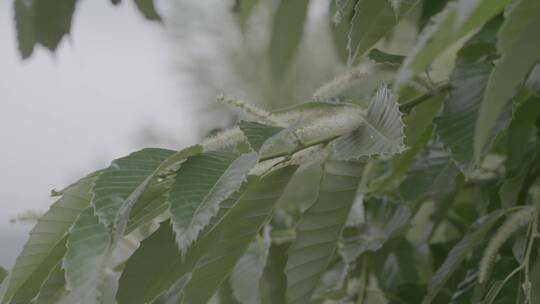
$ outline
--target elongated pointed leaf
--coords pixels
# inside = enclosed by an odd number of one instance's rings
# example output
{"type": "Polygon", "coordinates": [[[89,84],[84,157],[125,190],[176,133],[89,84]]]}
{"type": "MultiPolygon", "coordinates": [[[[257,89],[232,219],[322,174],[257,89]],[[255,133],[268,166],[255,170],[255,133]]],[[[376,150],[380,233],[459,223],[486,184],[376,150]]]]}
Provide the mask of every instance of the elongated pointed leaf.
{"type": "Polygon", "coordinates": [[[297,0],[293,1],[281,0],[274,15],[271,38],[269,48],[269,57],[271,66],[272,76],[274,80],[281,79],[289,63],[292,59],[301,40],[304,28],[309,0],[297,0]]]}
{"type": "Polygon", "coordinates": [[[127,156],[116,160],[104,171],[96,181],[93,191],[94,195],[92,202],[101,222],[108,228],[112,229],[118,215],[119,211],[126,203],[128,199],[135,203],[145,190],[146,184],[159,166],[170,156],[174,154],[174,151],[162,149],[143,149],[127,156]]]}
{"type": "Polygon", "coordinates": [[[268,252],[268,244],[261,238],[253,242],[246,251],[244,255],[240,258],[231,273],[229,282],[231,286],[232,292],[236,300],[243,304],[255,304],[260,303],[260,283],[266,263],[268,252]]]}
{"type": "Polygon", "coordinates": [[[249,172],[257,162],[257,154],[254,152],[238,156],[237,154],[228,152],[207,152],[189,158],[177,173],[175,182],[170,192],[169,199],[172,223],[180,250],[184,252],[210,222],[211,218],[215,216],[219,209],[219,204],[239,189],[241,185],[245,180],[249,172]]]}
{"type": "Polygon", "coordinates": [[[151,302],[164,291],[168,289],[174,282],[187,273],[192,273],[191,280],[183,290],[184,303],[206,303],[229,273],[262,227],[268,220],[274,206],[297,167],[286,167],[277,170],[261,178],[256,177],[249,179],[245,187],[245,193],[242,189],[239,199],[231,199],[224,202],[215,222],[207,230],[198,241],[192,245],[183,258],[175,242],[174,234],[169,231],[166,241],[158,242],[159,246],[145,246],[144,242],[128,261],[121,278],[117,298],[119,304],[134,304],[151,302]],[[171,258],[159,258],[163,254],[167,254],[171,258]]]}
{"type": "Polygon", "coordinates": [[[98,292],[103,282],[104,274],[104,269],[106,266],[107,256],[111,248],[112,241],[107,228],[99,220],[98,216],[94,214],[94,207],[89,207],[82,213],[77,221],[71,229],[69,238],[66,246],[67,251],[63,261],[63,267],[65,270],[67,288],[72,294],[76,298],[83,304],[92,304],[97,303],[101,296],[98,292]]]}
{"type": "Polygon", "coordinates": [[[287,281],[287,302],[291,304],[311,303],[311,298],[331,259],[337,246],[338,241],[345,224],[355,197],[361,173],[357,164],[344,162],[326,162],[318,197],[314,204],[303,213],[301,219],[296,228],[296,239],[289,249],[286,269],[287,281]]]}
{"type": "Polygon", "coordinates": [[[460,0],[456,2],[449,2],[443,11],[438,14],[432,19],[431,24],[425,27],[420,36],[419,40],[411,54],[406,58],[398,74],[396,86],[398,88],[413,76],[426,70],[436,57],[449,47],[482,25],[496,15],[503,11],[504,7],[512,1],[508,0],[492,1],[490,0],[460,0]],[[458,18],[458,7],[467,6],[470,11],[467,15],[468,17],[462,21],[458,18]]]}
{"type": "Polygon", "coordinates": [[[156,10],[154,2],[154,0],[134,0],[135,3],[137,8],[140,12],[147,20],[154,21],[161,21],[161,17],[160,16],[156,10]]]}
{"type": "Polygon", "coordinates": [[[282,244],[271,244],[268,255],[268,259],[263,274],[263,280],[261,283],[261,287],[262,299],[261,303],[265,304],[280,303],[286,303],[286,290],[287,286],[286,279],[285,270],[287,259],[287,250],[290,244],[291,243],[284,243],[282,244]]]}
{"type": "Polygon", "coordinates": [[[363,55],[368,50],[378,41],[391,31],[400,21],[419,1],[415,0],[402,0],[398,8],[392,7],[391,1],[369,0],[361,0],[356,2],[354,9],[354,15],[350,22],[350,29],[348,35],[347,48],[349,51],[349,62],[354,62],[355,58],[363,55]]]}
{"type": "Polygon", "coordinates": [[[435,119],[436,132],[446,147],[450,150],[452,157],[466,175],[469,175],[473,171],[475,164],[473,157],[473,144],[474,130],[480,104],[484,96],[484,92],[490,73],[492,69],[490,63],[478,63],[476,64],[471,64],[456,68],[452,73],[450,77],[451,88],[450,95],[444,103],[441,115],[435,119]]]}
{"type": "Polygon", "coordinates": [[[11,297],[17,292],[22,297],[29,300],[37,293],[42,282],[64,253],[65,236],[69,228],[75,221],[83,209],[89,205],[91,197],[91,189],[98,174],[92,174],[85,178],[61,191],[62,197],[50,207],[50,209],[40,218],[35,226],[30,233],[30,237],[26,243],[11,272],[8,288],[3,299],[3,303],[8,302],[11,297]]]}
{"type": "Polygon", "coordinates": [[[445,260],[432,277],[428,287],[428,292],[422,303],[427,304],[432,303],[438,293],[452,275],[468,254],[485,235],[496,222],[501,215],[501,211],[496,211],[478,219],[471,227],[469,231],[461,240],[458,244],[456,244],[448,254],[445,260]]]}
{"type": "Polygon", "coordinates": [[[26,59],[30,57],[33,52],[34,46],[36,42],[35,40],[33,20],[33,11],[32,2],[21,0],[16,0],[12,3],[14,4],[15,18],[15,23],[17,34],[18,48],[22,59],[26,59]]]}
{"type": "Polygon", "coordinates": [[[67,298],[68,296],[68,292],[65,287],[65,276],[64,271],[61,267],[61,262],[59,262],[54,268],[46,279],[41,287],[40,291],[35,300],[35,304],[50,304],[69,303],[67,298]]]}
{"type": "Polygon", "coordinates": [[[343,160],[357,159],[376,155],[389,156],[402,152],[405,148],[403,144],[403,123],[396,99],[387,87],[383,85],[379,89],[371,101],[366,115],[363,119],[362,125],[357,129],[348,134],[341,136],[332,142],[333,155],[336,159],[343,160]]]}
{"type": "Polygon", "coordinates": [[[474,150],[475,160],[480,159],[488,142],[490,134],[503,110],[517,92],[519,86],[529,72],[540,58],[540,39],[537,39],[540,26],[540,2],[535,0],[521,0],[513,7],[498,34],[498,42],[497,47],[501,57],[494,69],[487,84],[485,96],[481,104],[475,130],[474,150]]]}
{"type": "Polygon", "coordinates": [[[33,27],[36,41],[38,42],[52,51],[56,50],[64,36],[69,34],[71,30],[72,17],[76,6],[77,0],[39,0],[37,1],[32,1],[33,5],[33,27]]]}
{"type": "Polygon", "coordinates": [[[260,123],[247,121],[240,121],[238,124],[240,128],[246,137],[250,146],[254,151],[258,151],[265,150],[263,147],[266,141],[276,135],[283,130],[283,128],[266,125],[260,123]]]}

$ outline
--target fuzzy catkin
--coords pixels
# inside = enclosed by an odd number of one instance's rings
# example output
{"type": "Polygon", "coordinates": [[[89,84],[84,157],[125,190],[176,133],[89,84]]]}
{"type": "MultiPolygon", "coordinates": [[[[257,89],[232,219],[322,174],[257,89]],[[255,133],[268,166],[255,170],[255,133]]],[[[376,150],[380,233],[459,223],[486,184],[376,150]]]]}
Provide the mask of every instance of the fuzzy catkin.
{"type": "Polygon", "coordinates": [[[497,231],[493,237],[491,238],[480,262],[479,273],[478,279],[480,284],[487,280],[490,270],[500,249],[503,245],[512,235],[516,231],[529,223],[532,217],[532,208],[525,208],[516,212],[509,217],[497,231]]]}

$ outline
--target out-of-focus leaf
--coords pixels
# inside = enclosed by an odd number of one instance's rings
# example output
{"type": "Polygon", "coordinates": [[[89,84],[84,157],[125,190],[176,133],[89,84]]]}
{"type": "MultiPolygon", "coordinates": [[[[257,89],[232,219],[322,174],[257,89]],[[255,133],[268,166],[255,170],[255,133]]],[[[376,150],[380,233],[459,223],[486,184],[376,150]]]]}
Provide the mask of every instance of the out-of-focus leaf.
{"type": "Polygon", "coordinates": [[[379,89],[371,101],[366,115],[363,119],[362,125],[350,133],[342,136],[332,142],[332,153],[335,158],[341,160],[346,160],[357,159],[374,155],[389,156],[402,152],[405,148],[403,144],[403,124],[400,111],[395,97],[384,84],[379,89]]]}
{"type": "Polygon", "coordinates": [[[408,12],[412,8],[420,1],[414,0],[402,0],[397,10],[392,7],[391,1],[368,0],[361,0],[356,2],[354,9],[354,14],[351,20],[346,48],[349,52],[349,57],[348,62],[354,62],[357,57],[361,56],[368,50],[378,41],[391,31],[408,12]]]}
{"type": "Polygon", "coordinates": [[[252,243],[241,258],[237,262],[230,276],[230,282],[234,296],[241,304],[256,304],[261,302],[260,291],[260,283],[266,263],[268,253],[269,239],[266,240],[266,245],[264,240],[261,238],[252,243]]]}
{"type": "Polygon", "coordinates": [[[134,0],[135,3],[137,8],[143,16],[147,19],[151,21],[161,21],[161,17],[158,12],[157,12],[155,7],[154,0],[134,0]]]}
{"type": "Polygon", "coordinates": [[[485,235],[496,222],[502,214],[501,210],[497,210],[476,220],[471,227],[468,232],[452,249],[448,254],[445,260],[432,277],[428,287],[428,292],[422,303],[427,304],[431,303],[448,280],[454,273],[465,258],[484,237],[485,235]]]}
{"type": "Polygon", "coordinates": [[[287,303],[310,303],[311,298],[333,255],[355,197],[361,174],[358,164],[353,163],[328,161],[325,165],[318,197],[316,201],[302,215],[301,219],[296,228],[296,239],[289,249],[287,265],[285,271],[287,278],[287,303]]]}
{"type": "Polygon", "coordinates": [[[269,48],[269,58],[271,66],[272,76],[274,80],[278,80],[282,78],[290,62],[294,56],[297,48],[301,41],[304,28],[304,24],[306,19],[309,0],[294,0],[296,1],[281,0],[274,15],[273,21],[271,38],[269,48]]]}
{"type": "Polygon", "coordinates": [[[276,135],[283,130],[283,128],[272,126],[267,125],[255,122],[243,121],[238,122],[239,127],[246,137],[251,148],[255,151],[264,151],[263,147],[266,141],[276,135]]]}
{"type": "Polygon", "coordinates": [[[409,209],[405,204],[401,204],[385,200],[375,199],[371,199],[364,202],[365,214],[365,221],[358,229],[349,235],[344,235],[341,253],[347,263],[351,263],[364,252],[373,252],[381,249],[386,242],[401,232],[409,225],[411,215],[409,209]]]}
{"type": "Polygon", "coordinates": [[[238,21],[242,30],[245,30],[246,23],[250,16],[253,10],[259,2],[259,0],[236,0],[234,11],[237,15],[238,21]]]}
{"type": "Polygon", "coordinates": [[[527,81],[526,80],[526,85],[528,89],[530,94],[536,97],[540,97],[540,64],[536,64],[535,66],[529,75],[527,81]]]}
{"type": "Polygon", "coordinates": [[[287,259],[287,250],[291,243],[284,243],[282,244],[272,244],[269,250],[268,259],[265,267],[261,284],[262,302],[263,304],[282,303],[286,303],[286,290],[287,286],[286,279],[285,270],[287,259]]]}
{"type": "Polygon", "coordinates": [[[30,57],[33,51],[36,40],[34,32],[33,15],[33,1],[16,0],[14,1],[15,19],[15,25],[17,33],[17,38],[19,51],[22,59],[26,59],[30,57]]]}
{"type": "Polygon", "coordinates": [[[451,153],[453,159],[464,173],[468,175],[474,170],[473,149],[473,142],[474,130],[480,104],[483,98],[485,89],[491,69],[490,65],[486,63],[478,63],[455,68],[450,77],[451,88],[449,98],[444,102],[442,114],[435,119],[436,131],[441,140],[451,153]]]}
{"type": "Polygon", "coordinates": [[[257,154],[253,152],[241,155],[235,153],[214,151],[216,152],[207,152],[188,158],[182,165],[177,174],[169,195],[171,219],[177,242],[181,251],[185,252],[192,242],[196,240],[199,234],[210,222],[211,218],[215,216],[219,209],[219,204],[239,189],[241,185],[245,180],[249,172],[257,162],[257,154]]]}
{"type": "Polygon", "coordinates": [[[531,303],[540,303],[540,289],[535,287],[540,285],[540,259],[537,258],[536,262],[532,268],[530,276],[532,289],[531,290],[531,303]]]}
{"type": "Polygon", "coordinates": [[[335,48],[340,60],[344,63],[347,63],[349,58],[349,52],[347,48],[348,38],[351,26],[351,20],[354,15],[354,8],[358,0],[337,0],[335,1],[330,1],[330,9],[329,18],[335,48]]]}
{"type": "Polygon", "coordinates": [[[480,159],[488,142],[490,134],[503,110],[517,92],[519,86],[523,81],[527,74],[540,58],[540,39],[536,39],[540,25],[540,2],[535,0],[521,0],[514,5],[498,33],[497,47],[501,57],[497,63],[489,79],[484,97],[479,109],[479,114],[475,129],[474,150],[475,160],[480,159]]]}
{"type": "Polygon", "coordinates": [[[374,48],[369,51],[368,55],[367,55],[369,59],[373,60],[378,63],[386,63],[400,65],[403,61],[405,58],[405,56],[386,53],[376,48],[374,48]]]}
{"type": "Polygon", "coordinates": [[[161,173],[171,173],[166,170],[174,170],[188,157],[201,153],[203,149],[201,145],[193,145],[172,154],[163,161],[153,174],[153,179],[150,179],[145,191],[132,207],[129,213],[129,219],[124,233],[130,233],[136,228],[148,222],[168,209],[167,194],[173,182],[171,179],[165,178],[160,176],[161,173]]]}
{"type": "Polygon", "coordinates": [[[8,271],[4,268],[0,266],[0,284],[1,284],[8,274],[8,271]]]}
{"type": "Polygon", "coordinates": [[[431,18],[437,14],[443,9],[444,9],[447,4],[449,0],[430,0],[428,1],[423,1],[422,6],[422,11],[421,15],[419,19],[419,30],[422,30],[429,22],[431,18]]]}
{"type": "Polygon", "coordinates": [[[65,287],[65,275],[60,263],[58,263],[54,269],[50,273],[46,280],[44,282],[40,289],[40,291],[36,298],[34,302],[36,304],[52,304],[69,303],[67,298],[68,292],[65,287]]]}
{"type": "Polygon", "coordinates": [[[84,304],[92,304],[97,303],[101,295],[99,291],[102,287],[105,268],[107,267],[107,256],[111,248],[111,238],[106,227],[99,220],[98,216],[94,214],[94,207],[88,207],[80,216],[71,229],[69,238],[66,245],[67,249],[63,262],[62,268],[64,268],[67,288],[74,297],[84,304]]]}
{"type": "Polygon", "coordinates": [[[420,199],[427,197],[441,198],[448,193],[454,190],[455,182],[455,178],[460,172],[445,152],[435,148],[428,148],[423,152],[418,155],[414,164],[407,174],[405,179],[400,186],[400,193],[403,198],[410,202],[414,202],[420,199]]]}
{"type": "Polygon", "coordinates": [[[444,10],[435,16],[430,24],[424,28],[414,50],[405,60],[398,74],[396,86],[398,88],[413,76],[426,70],[431,63],[436,57],[450,46],[501,12],[510,0],[493,1],[485,0],[460,0],[448,3],[444,10]],[[471,11],[463,22],[458,22],[458,15],[457,8],[466,2],[471,11]]]}
{"type": "Polygon", "coordinates": [[[33,28],[36,41],[38,42],[52,51],[56,50],[64,35],[70,34],[73,13],[74,13],[77,0],[33,0],[33,28]]]}
{"type": "Polygon", "coordinates": [[[63,194],[38,221],[30,233],[30,237],[26,243],[11,272],[8,288],[6,292],[2,303],[6,303],[15,295],[14,299],[18,299],[23,303],[33,298],[37,293],[43,281],[65,252],[65,237],[69,228],[75,221],[81,212],[89,205],[91,197],[91,189],[98,174],[94,173],[61,191],[63,194]]]}
{"type": "Polygon", "coordinates": [[[174,242],[174,234],[170,231],[166,242],[157,240],[156,243],[167,243],[167,248],[159,248],[151,243],[144,247],[144,242],[139,248],[129,259],[120,279],[120,284],[117,296],[118,304],[133,304],[150,302],[170,287],[174,282],[187,273],[192,273],[191,280],[183,290],[185,303],[205,303],[211,297],[245,251],[262,226],[268,219],[277,200],[297,167],[286,167],[275,171],[261,178],[253,178],[248,180],[245,190],[238,199],[225,201],[221,205],[222,209],[218,214],[219,221],[212,222],[212,226],[201,237],[182,257],[174,242]],[[159,258],[164,253],[170,258],[163,258],[157,263],[153,257],[159,258]],[[171,242],[175,247],[171,248],[171,242]]]}
{"type": "Polygon", "coordinates": [[[536,120],[540,114],[540,98],[530,97],[520,104],[516,104],[514,114],[508,130],[507,157],[505,164],[507,172],[515,172],[519,168],[523,161],[530,141],[532,132],[535,128],[536,120]]]}

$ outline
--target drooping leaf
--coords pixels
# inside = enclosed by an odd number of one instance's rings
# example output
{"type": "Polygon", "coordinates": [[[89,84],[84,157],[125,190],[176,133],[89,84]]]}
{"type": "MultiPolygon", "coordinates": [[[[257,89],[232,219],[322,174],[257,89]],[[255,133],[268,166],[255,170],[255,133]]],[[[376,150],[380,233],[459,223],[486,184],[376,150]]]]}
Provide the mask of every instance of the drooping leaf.
{"type": "Polygon", "coordinates": [[[300,43],[304,28],[309,0],[297,0],[293,1],[281,0],[274,15],[272,27],[272,32],[269,47],[269,59],[271,66],[272,76],[274,80],[278,80],[282,78],[300,43]]]}
{"type": "Polygon", "coordinates": [[[8,274],[8,271],[4,268],[0,266],[0,284],[1,284],[8,274]]]}
{"type": "Polygon", "coordinates": [[[484,97],[479,109],[479,114],[475,129],[474,151],[475,159],[480,159],[488,142],[490,134],[503,110],[517,92],[519,86],[531,69],[540,58],[540,39],[536,39],[540,25],[540,2],[533,0],[523,0],[516,3],[512,8],[504,23],[499,31],[497,47],[501,57],[497,63],[489,79],[484,97]]]}
{"type": "Polygon", "coordinates": [[[405,148],[403,144],[403,124],[398,105],[394,96],[387,87],[383,85],[379,89],[371,101],[365,116],[360,127],[348,134],[341,136],[332,142],[333,155],[336,159],[345,160],[358,159],[362,157],[378,155],[385,156],[390,156],[402,152],[405,148]]]}
{"type": "Polygon", "coordinates": [[[490,73],[492,69],[490,64],[486,63],[478,63],[476,64],[469,64],[455,69],[450,76],[450,82],[451,86],[450,95],[443,105],[443,110],[439,117],[435,119],[436,132],[442,142],[449,150],[453,159],[463,172],[467,175],[471,174],[475,166],[473,154],[473,144],[474,130],[480,104],[484,96],[484,92],[490,73]]]}
{"type": "Polygon", "coordinates": [[[483,238],[485,235],[496,222],[502,213],[499,209],[476,220],[467,233],[452,249],[448,254],[445,260],[432,277],[428,287],[428,292],[422,303],[427,304],[431,303],[445,284],[465,258],[483,238]]]}
{"type": "Polygon", "coordinates": [[[266,263],[268,253],[269,239],[266,242],[261,238],[253,242],[246,251],[243,256],[239,259],[230,276],[230,283],[234,297],[242,304],[256,304],[261,302],[260,289],[260,283],[266,263]]]}
{"type": "Polygon", "coordinates": [[[141,150],[133,153],[125,157],[113,161],[110,167],[105,170],[96,181],[93,191],[94,195],[92,201],[99,219],[107,228],[112,229],[118,217],[119,211],[126,205],[135,204],[143,193],[151,179],[160,165],[169,157],[175,153],[171,150],[149,148],[141,150]]]}
{"type": "Polygon", "coordinates": [[[222,203],[217,218],[200,238],[187,252],[182,259],[172,231],[168,232],[166,240],[158,240],[145,246],[144,242],[135,253],[131,256],[121,277],[117,298],[119,304],[134,304],[151,302],[183,275],[187,273],[192,273],[191,280],[183,290],[184,303],[205,303],[211,297],[242,255],[263,225],[268,219],[276,202],[296,168],[291,166],[276,170],[260,179],[256,177],[249,179],[245,187],[245,191],[241,190],[238,198],[228,200],[222,203]],[[170,258],[160,257],[165,254],[170,258]],[[152,244],[162,244],[157,247],[152,244]]]}
{"type": "Polygon", "coordinates": [[[287,302],[291,304],[300,303],[311,303],[311,298],[333,255],[355,197],[361,174],[358,164],[353,163],[328,161],[325,165],[317,200],[302,215],[301,219],[296,228],[296,239],[289,249],[287,265],[285,271],[287,278],[287,302]]]}
{"type": "Polygon", "coordinates": [[[6,292],[2,303],[6,303],[17,293],[19,297],[29,300],[39,291],[39,287],[64,253],[65,236],[69,228],[75,221],[83,209],[89,205],[91,197],[91,189],[98,173],[94,173],[61,191],[63,194],[38,221],[30,233],[30,237],[26,243],[11,272],[8,288],[6,292]]]}
{"type": "Polygon", "coordinates": [[[34,46],[36,42],[35,38],[33,20],[33,2],[21,0],[14,0],[15,21],[15,25],[17,33],[17,38],[19,51],[22,59],[26,59],[30,57],[33,52],[34,46]]]}
{"type": "Polygon", "coordinates": [[[241,121],[237,124],[247,138],[249,144],[254,151],[267,150],[262,148],[266,141],[276,135],[284,129],[280,127],[271,126],[255,122],[245,121],[241,121]]]}
{"type": "Polygon", "coordinates": [[[259,2],[259,0],[236,0],[235,4],[234,11],[237,15],[238,21],[242,30],[245,30],[246,24],[252,12],[259,2]]]}
{"type": "Polygon", "coordinates": [[[403,61],[405,57],[404,56],[386,53],[376,48],[372,48],[374,49],[371,49],[367,56],[368,56],[368,58],[378,63],[386,63],[398,65],[402,64],[403,61]]]}
{"type": "Polygon", "coordinates": [[[531,95],[535,97],[540,97],[540,64],[536,64],[535,66],[529,75],[527,81],[526,80],[526,85],[531,95]]]}
{"type": "Polygon", "coordinates": [[[65,276],[64,271],[61,266],[61,262],[59,262],[50,273],[49,275],[41,287],[40,291],[35,300],[35,304],[50,304],[69,303],[68,292],[65,287],[65,276]]]}
{"type": "Polygon", "coordinates": [[[405,204],[401,204],[386,200],[376,199],[372,199],[364,202],[365,222],[353,233],[344,235],[340,252],[346,262],[351,264],[358,257],[365,252],[373,252],[382,248],[385,243],[401,232],[409,225],[411,215],[409,209],[405,204]]]}
{"type": "Polygon", "coordinates": [[[107,228],[99,220],[98,216],[94,214],[94,207],[88,207],[80,216],[71,229],[69,238],[66,245],[67,249],[66,254],[64,258],[62,267],[65,271],[66,282],[67,288],[73,296],[79,300],[81,304],[93,304],[98,303],[101,296],[99,291],[102,287],[104,275],[104,270],[107,266],[108,255],[111,250],[112,241],[107,228]]]}
{"type": "Polygon", "coordinates": [[[70,34],[71,29],[72,17],[76,6],[77,0],[38,0],[33,2],[33,28],[36,41],[38,42],[52,51],[56,50],[64,36],[70,34]]]}
{"type": "Polygon", "coordinates": [[[142,15],[148,20],[153,21],[161,21],[161,17],[158,12],[157,12],[155,7],[154,0],[134,0],[135,3],[137,8],[142,15]]]}
{"type": "Polygon", "coordinates": [[[161,172],[166,173],[167,170],[173,170],[188,157],[201,153],[204,148],[200,145],[193,145],[172,154],[166,159],[163,162],[153,174],[155,181],[150,181],[146,188],[146,190],[135,204],[133,205],[129,215],[129,220],[126,227],[126,233],[132,232],[135,228],[141,226],[167,210],[169,206],[167,200],[169,190],[174,180],[160,177],[161,172]]]}
{"type": "Polygon", "coordinates": [[[418,21],[419,22],[418,26],[420,31],[428,24],[432,17],[439,13],[440,11],[444,9],[447,4],[449,0],[432,0],[428,1],[423,1],[422,6],[422,10],[421,15],[418,21]]]}
{"type": "Polygon", "coordinates": [[[346,47],[349,52],[349,58],[348,62],[353,62],[357,57],[361,56],[368,50],[378,41],[391,31],[399,22],[419,1],[415,0],[402,0],[398,9],[393,9],[391,1],[367,0],[361,0],[356,2],[354,9],[354,15],[350,22],[350,28],[348,34],[348,38],[346,47]]]}
{"type": "Polygon", "coordinates": [[[211,218],[215,216],[219,209],[219,204],[239,189],[241,185],[245,180],[249,172],[257,162],[257,154],[253,152],[239,156],[235,153],[215,151],[217,152],[207,152],[188,158],[177,174],[169,195],[169,200],[172,224],[180,250],[184,252],[210,222],[211,218]]]}
{"type": "Polygon", "coordinates": [[[468,34],[481,26],[487,21],[501,12],[510,0],[493,1],[487,0],[459,0],[455,2],[450,2],[446,5],[445,9],[435,16],[429,25],[425,27],[420,36],[419,40],[411,54],[405,60],[398,74],[396,85],[397,89],[413,76],[426,70],[431,62],[442,52],[468,34]],[[470,11],[466,19],[461,22],[458,21],[458,16],[457,7],[463,6],[466,1],[470,11]]]}
{"type": "Polygon", "coordinates": [[[268,259],[263,275],[263,281],[261,282],[262,304],[282,303],[286,303],[286,290],[287,286],[286,279],[285,270],[287,259],[287,250],[291,243],[285,243],[281,244],[271,244],[268,255],[268,259]]]}
{"type": "Polygon", "coordinates": [[[534,130],[536,121],[540,113],[540,98],[530,97],[520,104],[516,104],[513,117],[508,129],[507,158],[505,162],[506,169],[510,173],[516,172],[521,165],[527,152],[527,149],[530,142],[532,131],[534,130]]]}

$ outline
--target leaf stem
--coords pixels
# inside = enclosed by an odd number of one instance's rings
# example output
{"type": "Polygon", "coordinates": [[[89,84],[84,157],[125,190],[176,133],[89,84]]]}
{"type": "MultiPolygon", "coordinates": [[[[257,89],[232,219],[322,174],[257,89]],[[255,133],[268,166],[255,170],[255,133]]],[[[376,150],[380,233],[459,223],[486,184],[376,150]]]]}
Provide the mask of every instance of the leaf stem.
{"type": "Polygon", "coordinates": [[[445,83],[435,88],[435,89],[428,92],[409,101],[402,104],[401,104],[399,108],[401,112],[407,114],[416,106],[428,100],[432,97],[444,92],[448,91],[450,88],[450,84],[446,83],[445,83]]]}

